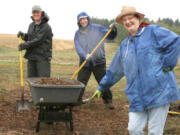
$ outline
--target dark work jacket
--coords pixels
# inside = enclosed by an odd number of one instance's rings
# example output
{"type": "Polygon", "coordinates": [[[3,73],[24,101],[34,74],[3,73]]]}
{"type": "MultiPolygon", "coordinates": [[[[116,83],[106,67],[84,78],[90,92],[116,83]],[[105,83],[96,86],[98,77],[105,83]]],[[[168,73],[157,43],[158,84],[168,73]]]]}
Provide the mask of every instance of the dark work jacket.
{"type": "Polygon", "coordinates": [[[53,35],[52,30],[49,24],[48,23],[49,18],[45,12],[43,10],[41,22],[39,24],[35,24],[35,23],[32,17],[31,17],[33,21],[29,26],[28,32],[27,32],[23,38],[26,42],[24,44],[24,49],[26,49],[26,52],[24,57],[29,60],[51,60],[52,56],[52,39],[53,35]]]}

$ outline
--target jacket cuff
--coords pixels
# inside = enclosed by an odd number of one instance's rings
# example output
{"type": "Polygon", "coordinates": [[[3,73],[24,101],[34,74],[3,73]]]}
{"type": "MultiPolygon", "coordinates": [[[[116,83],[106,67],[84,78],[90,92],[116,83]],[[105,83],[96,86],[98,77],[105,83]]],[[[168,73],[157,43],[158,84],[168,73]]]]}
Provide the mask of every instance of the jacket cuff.
{"type": "Polygon", "coordinates": [[[21,45],[21,46],[23,50],[28,48],[28,43],[26,42],[21,45]]]}
{"type": "Polygon", "coordinates": [[[98,86],[97,89],[102,92],[106,91],[104,90],[103,89],[101,86],[98,86]]]}

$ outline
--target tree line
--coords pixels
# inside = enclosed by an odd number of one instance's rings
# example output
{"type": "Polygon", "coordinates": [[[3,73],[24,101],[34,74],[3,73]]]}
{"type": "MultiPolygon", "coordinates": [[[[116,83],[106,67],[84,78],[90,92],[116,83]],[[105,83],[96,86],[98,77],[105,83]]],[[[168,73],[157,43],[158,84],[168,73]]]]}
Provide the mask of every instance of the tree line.
{"type": "MultiPolygon", "coordinates": [[[[170,30],[171,30],[180,35],[180,21],[178,19],[174,20],[173,20],[170,18],[164,18],[162,19],[160,18],[156,21],[151,20],[147,18],[145,18],[142,20],[151,24],[157,24],[170,30]]],[[[117,24],[119,25],[116,25],[118,31],[118,35],[117,36],[114,40],[114,42],[120,42],[125,39],[128,35],[128,33],[125,29],[121,24],[117,24]]],[[[92,22],[96,24],[100,24],[106,27],[107,28],[108,28],[110,24],[114,22],[114,18],[113,20],[103,19],[92,17],[91,18],[92,22]]]]}

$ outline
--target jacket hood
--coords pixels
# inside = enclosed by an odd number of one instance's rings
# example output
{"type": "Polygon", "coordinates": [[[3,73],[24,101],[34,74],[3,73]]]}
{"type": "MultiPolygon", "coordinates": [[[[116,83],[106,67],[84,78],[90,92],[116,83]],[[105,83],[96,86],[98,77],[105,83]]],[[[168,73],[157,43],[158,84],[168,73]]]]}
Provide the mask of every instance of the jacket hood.
{"type": "Polygon", "coordinates": [[[91,20],[89,16],[86,12],[82,12],[78,14],[77,17],[77,23],[79,27],[81,27],[79,21],[81,18],[86,18],[87,16],[88,20],[88,25],[91,24],[91,20]]]}
{"type": "MultiPolygon", "coordinates": [[[[46,14],[43,10],[42,12],[41,23],[45,23],[49,21],[49,16],[47,14],[47,12],[46,14]]],[[[31,15],[31,19],[34,21],[33,17],[31,15]]]]}

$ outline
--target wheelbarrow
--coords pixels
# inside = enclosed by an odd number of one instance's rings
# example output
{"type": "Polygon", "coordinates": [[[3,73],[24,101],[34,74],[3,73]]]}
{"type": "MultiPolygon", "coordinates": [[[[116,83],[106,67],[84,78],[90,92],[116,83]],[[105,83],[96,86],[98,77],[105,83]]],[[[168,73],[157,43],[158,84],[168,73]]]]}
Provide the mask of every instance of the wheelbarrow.
{"type": "Polygon", "coordinates": [[[38,120],[36,128],[36,132],[39,132],[40,128],[40,122],[46,122],[50,123],[55,122],[65,122],[66,126],[69,131],[73,131],[73,122],[72,111],[74,106],[81,105],[81,100],[84,93],[85,86],[81,83],[77,84],[78,83],[74,84],[75,80],[67,79],[61,79],[63,80],[72,83],[74,85],[55,85],[39,84],[35,83],[39,81],[43,78],[28,78],[27,81],[30,87],[30,89],[32,96],[32,101],[35,106],[39,109],[38,120]]]}
{"type": "MultiPolygon", "coordinates": [[[[68,130],[73,131],[73,124],[72,111],[73,107],[90,101],[93,99],[92,97],[84,100],[82,100],[82,97],[84,93],[85,87],[85,85],[79,82],[79,85],[44,85],[34,83],[36,82],[42,79],[43,78],[28,78],[27,81],[29,84],[32,96],[32,100],[34,104],[38,107],[39,107],[40,112],[39,110],[38,120],[36,128],[36,132],[39,132],[40,124],[41,121],[48,122],[52,122],[56,121],[56,122],[60,121],[64,121],[65,122],[68,129],[68,130]],[[68,108],[68,112],[67,113],[66,108],[68,108]],[[61,112],[58,111],[60,110],[61,112]]],[[[90,54],[89,56],[75,72],[71,78],[72,79],[63,79],[72,83],[75,82],[75,78],[79,72],[84,66],[87,62],[88,60],[95,52],[101,45],[103,42],[111,32],[112,30],[112,26],[105,35],[100,41],[90,54]]]]}

